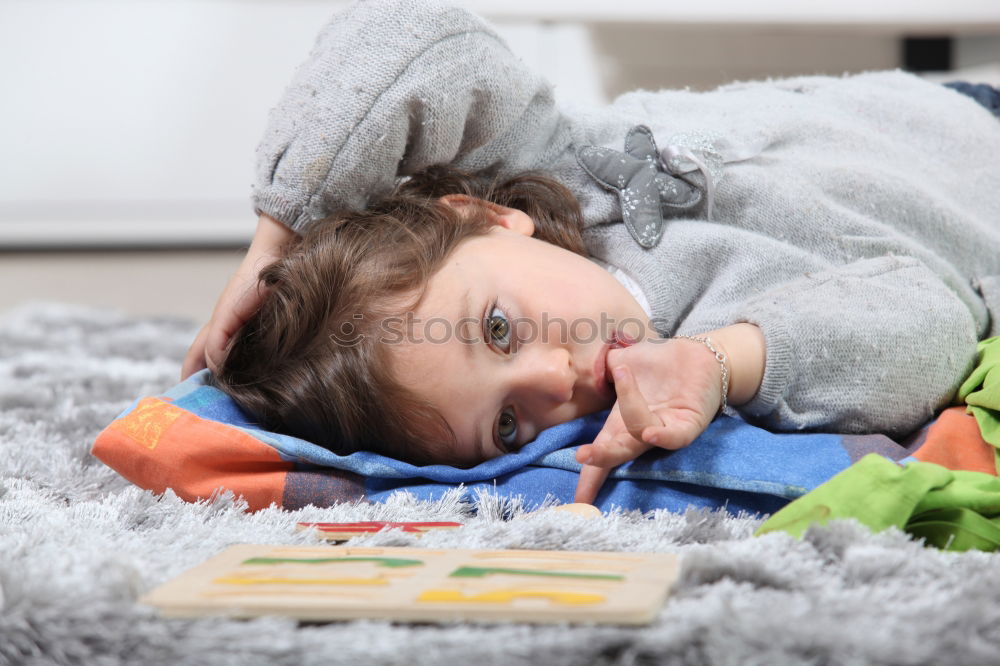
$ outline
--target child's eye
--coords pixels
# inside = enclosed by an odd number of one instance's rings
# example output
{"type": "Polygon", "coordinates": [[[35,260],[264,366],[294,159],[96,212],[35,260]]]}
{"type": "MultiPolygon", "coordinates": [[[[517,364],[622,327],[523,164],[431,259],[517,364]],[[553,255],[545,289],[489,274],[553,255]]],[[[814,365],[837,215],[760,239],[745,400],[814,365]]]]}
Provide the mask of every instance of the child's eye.
{"type": "Polygon", "coordinates": [[[501,412],[498,421],[497,430],[502,448],[508,452],[512,452],[516,446],[517,432],[517,422],[516,417],[512,409],[508,407],[501,412]]]}
{"type": "Polygon", "coordinates": [[[487,323],[488,339],[498,343],[502,351],[509,352],[511,343],[510,337],[511,329],[510,323],[505,313],[499,307],[493,306],[487,323]]]}
{"type": "MultiPolygon", "coordinates": [[[[488,343],[494,344],[504,353],[511,353],[515,344],[512,338],[512,326],[504,308],[501,304],[495,302],[489,309],[489,315],[486,319],[486,338],[488,343]]],[[[516,449],[518,432],[517,425],[517,418],[512,407],[507,407],[501,410],[495,428],[499,448],[510,453],[516,449]]]]}

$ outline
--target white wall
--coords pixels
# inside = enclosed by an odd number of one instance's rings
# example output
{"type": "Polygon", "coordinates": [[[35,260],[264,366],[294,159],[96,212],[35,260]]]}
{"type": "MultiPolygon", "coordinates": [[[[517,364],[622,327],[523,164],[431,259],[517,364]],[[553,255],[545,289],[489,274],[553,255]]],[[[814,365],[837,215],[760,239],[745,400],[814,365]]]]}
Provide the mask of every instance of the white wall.
{"type": "MultiPolygon", "coordinates": [[[[218,0],[32,0],[0,3],[0,153],[0,245],[201,244],[244,242],[255,228],[249,201],[255,148],[270,108],[276,103],[296,66],[305,58],[318,31],[343,2],[218,0]]],[[[581,27],[508,21],[501,29],[527,61],[559,84],[559,93],[596,101],[601,90],[590,63],[558,58],[587,36],[581,27]]]]}
{"type": "MultiPolygon", "coordinates": [[[[0,0],[0,246],[213,244],[246,242],[255,226],[249,201],[255,147],[269,111],[329,16],[346,3],[326,0],[0,0]]],[[[712,25],[671,27],[662,2],[624,2],[630,22],[650,11],[667,27],[612,21],[602,15],[595,30],[573,20],[574,8],[590,6],[553,0],[515,3],[474,0],[469,4],[502,22],[499,29],[525,61],[555,82],[558,97],[597,102],[634,86],[708,85],[730,78],[824,70],[830,73],[895,65],[895,42],[887,27],[866,31],[838,26],[831,37],[813,27],[804,34],[788,27],[729,25],[719,16],[698,19],[712,25]],[[532,14],[557,21],[533,20],[532,14]]],[[[981,21],[976,32],[987,33],[1000,18],[981,21]]],[[[989,52],[989,37],[978,37],[976,53],[989,52]]],[[[754,13],[743,13],[741,21],[753,21],[754,13]]],[[[983,0],[963,0],[978,7],[983,0]]]]}
{"type": "Polygon", "coordinates": [[[194,238],[208,241],[248,237],[254,226],[248,202],[254,149],[266,117],[294,67],[306,56],[318,28],[332,12],[328,2],[212,2],[156,0],[36,0],[0,3],[0,128],[0,243],[32,238],[44,243],[66,238],[78,244],[135,235],[133,242],[194,238]]]}

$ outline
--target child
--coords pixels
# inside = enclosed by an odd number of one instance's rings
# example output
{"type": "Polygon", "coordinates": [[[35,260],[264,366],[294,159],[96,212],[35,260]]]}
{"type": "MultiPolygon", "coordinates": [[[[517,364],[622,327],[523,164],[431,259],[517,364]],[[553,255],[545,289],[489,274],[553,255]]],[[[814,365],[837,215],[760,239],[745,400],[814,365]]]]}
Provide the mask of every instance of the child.
{"type": "MultiPolygon", "coordinates": [[[[581,447],[577,458],[586,464],[577,499],[592,498],[608,469],[655,445],[677,448],[692,441],[726,400],[744,417],[771,429],[904,434],[918,427],[949,400],[974,361],[976,341],[990,334],[999,301],[1000,256],[991,250],[1000,239],[1000,123],[971,98],[896,71],[841,78],[811,77],[728,86],[712,92],[663,91],[626,94],[606,109],[555,109],[548,86],[526,70],[487,26],[469,12],[435,3],[401,1],[361,3],[331,21],[275,111],[260,151],[255,210],[305,236],[288,257],[260,275],[285,308],[266,310],[236,340],[225,365],[236,368],[240,340],[266,340],[254,353],[301,359],[318,349],[302,331],[352,332],[343,325],[391,320],[415,306],[417,315],[461,319],[458,285],[483,299],[491,295],[473,281],[485,270],[493,290],[506,288],[491,254],[515,260],[526,278],[510,278],[519,300],[529,287],[556,291],[523,307],[537,325],[545,311],[636,322],[636,345],[606,336],[585,349],[551,339],[523,348],[535,381],[498,365],[495,386],[456,381],[474,370],[431,344],[407,345],[406,329],[386,329],[404,344],[373,347],[344,345],[320,365],[304,364],[280,395],[290,430],[323,439],[313,424],[353,420],[354,438],[333,440],[346,447],[385,431],[428,433],[441,425],[419,400],[449,412],[444,421],[463,440],[447,451],[433,448],[448,439],[424,441],[420,456],[469,463],[518,445],[547,425],[607,406],[614,399],[600,384],[598,350],[611,343],[606,361],[627,371],[616,383],[618,403],[594,445],[581,447]],[[443,162],[513,184],[524,171],[541,171],[567,190],[582,213],[554,227],[580,233],[586,253],[619,275],[619,288],[566,244],[551,256],[528,234],[552,208],[529,209],[536,193],[493,200],[483,179],[420,169],[443,162]],[[296,295],[290,285],[310,271],[310,252],[333,252],[341,226],[358,237],[296,295]],[[408,238],[400,257],[383,251],[358,280],[348,279],[357,258],[374,245],[408,238]],[[415,184],[358,217],[330,212],[361,209],[391,189],[397,178],[417,175],[415,184]],[[498,442],[490,453],[483,422],[495,405],[498,442]],[[399,297],[369,300],[370,288],[399,297]],[[360,385],[336,386],[343,378],[366,378],[360,385]]],[[[494,350],[494,326],[518,336],[507,310],[491,301],[483,334],[494,350]]],[[[217,308],[215,330],[231,329],[263,294],[257,293],[237,308],[217,308]]],[[[274,379],[271,370],[256,377],[233,373],[227,391],[256,390],[274,379]]],[[[267,242],[247,255],[255,261],[274,247],[267,242]]]]}
{"type": "MultiPolygon", "coordinates": [[[[388,198],[370,204],[367,211],[337,215],[315,223],[259,276],[270,293],[238,332],[216,376],[215,383],[270,429],[292,434],[343,453],[362,448],[415,462],[470,465],[519,448],[545,428],[613,406],[615,394],[607,377],[612,366],[631,362],[651,408],[660,417],[644,435],[663,435],[662,445],[672,449],[688,444],[706,427],[726,397],[735,405],[745,403],[757,390],[763,368],[763,341],[756,327],[742,323],[711,334],[712,343],[733,355],[725,366],[700,341],[679,342],[661,340],[642,305],[611,273],[585,258],[576,203],[570,193],[549,178],[523,176],[498,184],[445,167],[433,167],[415,175],[388,198]]],[[[607,426],[625,434],[617,408],[607,426]]],[[[645,415],[645,401],[634,409],[645,415]]]]}

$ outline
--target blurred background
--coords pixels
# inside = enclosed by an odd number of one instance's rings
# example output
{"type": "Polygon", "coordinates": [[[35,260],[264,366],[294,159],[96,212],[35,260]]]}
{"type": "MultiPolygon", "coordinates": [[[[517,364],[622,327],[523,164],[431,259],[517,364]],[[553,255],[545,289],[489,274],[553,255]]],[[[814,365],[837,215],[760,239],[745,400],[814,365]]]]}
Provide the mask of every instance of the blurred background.
{"type": "MultiPolygon", "coordinates": [[[[256,222],[249,200],[254,168],[254,151],[268,114],[329,16],[348,3],[331,0],[0,0],[0,271],[0,312],[25,300],[46,300],[116,307],[136,314],[169,314],[207,321],[216,299],[249,244],[256,222]]],[[[687,87],[704,90],[733,80],[808,74],[831,74],[900,67],[940,80],[958,78],[1000,85],[1000,3],[995,0],[814,0],[703,0],[694,3],[665,0],[467,0],[465,4],[495,22],[516,53],[555,83],[558,98],[577,103],[601,103],[633,88],[687,87]]]]}

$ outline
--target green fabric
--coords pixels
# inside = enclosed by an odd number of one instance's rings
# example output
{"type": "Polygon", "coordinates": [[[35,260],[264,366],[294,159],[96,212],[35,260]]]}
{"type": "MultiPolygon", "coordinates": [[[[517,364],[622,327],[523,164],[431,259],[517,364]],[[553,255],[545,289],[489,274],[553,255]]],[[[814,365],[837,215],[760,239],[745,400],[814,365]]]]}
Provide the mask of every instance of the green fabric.
{"type": "Polygon", "coordinates": [[[894,526],[926,540],[926,544],[948,550],[995,550],[1000,548],[1000,478],[980,472],[949,470],[933,463],[914,462],[902,467],[878,454],[869,454],[827,482],[778,511],[757,530],[757,535],[781,530],[799,538],[811,524],[823,524],[837,518],[855,518],[876,532],[894,526]]]}
{"type": "MultiPolygon", "coordinates": [[[[777,512],[756,531],[757,535],[781,530],[799,538],[811,524],[823,524],[836,518],[855,518],[876,532],[894,525],[938,548],[962,551],[972,549],[990,551],[1000,549],[1000,478],[979,472],[949,470],[933,463],[915,462],[902,467],[879,455],[870,454],[817,488],[777,512]]],[[[993,446],[996,469],[1000,475],[1000,336],[981,341],[978,345],[978,364],[959,389],[957,399],[966,403],[968,412],[976,419],[984,440],[993,446]]]]}
{"type": "Polygon", "coordinates": [[[974,416],[978,424],[984,440],[994,447],[994,457],[997,470],[1000,475],[1000,370],[1000,337],[994,337],[981,341],[978,345],[979,361],[977,366],[961,386],[957,398],[967,404],[967,412],[974,416]]]}
{"type": "Polygon", "coordinates": [[[924,539],[927,544],[943,549],[956,551],[975,550],[991,551],[1000,548],[1000,525],[989,519],[966,508],[952,508],[928,511],[916,516],[907,523],[905,530],[915,537],[924,539]]]}

